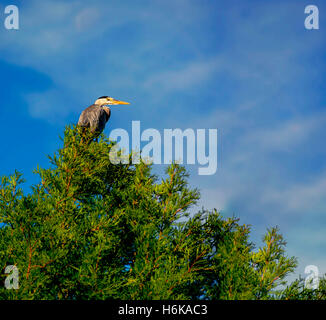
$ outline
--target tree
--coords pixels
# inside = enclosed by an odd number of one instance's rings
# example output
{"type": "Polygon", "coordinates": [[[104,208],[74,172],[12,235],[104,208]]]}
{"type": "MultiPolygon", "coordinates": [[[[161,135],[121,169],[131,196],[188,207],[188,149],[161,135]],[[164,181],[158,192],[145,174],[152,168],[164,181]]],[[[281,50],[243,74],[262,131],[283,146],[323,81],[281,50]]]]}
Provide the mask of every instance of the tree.
{"type": "Polygon", "coordinates": [[[23,181],[21,173],[17,172],[10,176],[2,178],[0,189],[0,245],[1,277],[5,282],[7,265],[15,265],[19,271],[19,288],[9,290],[0,285],[0,295],[2,299],[209,299],[285,299],[296,291],[294,286],[282,291],[276,290],[284,279],[296,266],[296,259],[285,255],[285,243],[277,228],[269,229],[264,239],[265,245],[256,251],[253,243],[249,241],[250,227],[239,223],[237,218],[224,218],[216,211],[202,210],[191,216],[188,211],[199,200],[199,190],[190,188],[187,181],[188,175],[183,166],[172,164],[166,168],[166,177],[160,178],[152,174],[150,165],[143,162],[135,165],[128,163],[113,164],[110,158],[110,151],[117,145],[102,134],[98,143],[82,140],[76,128],[66,127],[62,147],[50,159],[50,169],[37,168],[35,172],[40,178],[40,182],[32,188],[30,194],[24,194],[20,186],[23,181]]]}

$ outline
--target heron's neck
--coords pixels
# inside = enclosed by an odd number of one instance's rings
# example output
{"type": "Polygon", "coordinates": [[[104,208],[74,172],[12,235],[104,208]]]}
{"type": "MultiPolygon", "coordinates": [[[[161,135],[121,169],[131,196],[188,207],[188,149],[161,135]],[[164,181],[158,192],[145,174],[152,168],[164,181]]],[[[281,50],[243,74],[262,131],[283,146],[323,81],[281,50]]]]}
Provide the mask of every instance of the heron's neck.
{"type": "Polygon", "coordinates": [[[105,105],[100,106],[105,110],[105,111],[110,112],[110,110],[109,106],[105,105]]]}

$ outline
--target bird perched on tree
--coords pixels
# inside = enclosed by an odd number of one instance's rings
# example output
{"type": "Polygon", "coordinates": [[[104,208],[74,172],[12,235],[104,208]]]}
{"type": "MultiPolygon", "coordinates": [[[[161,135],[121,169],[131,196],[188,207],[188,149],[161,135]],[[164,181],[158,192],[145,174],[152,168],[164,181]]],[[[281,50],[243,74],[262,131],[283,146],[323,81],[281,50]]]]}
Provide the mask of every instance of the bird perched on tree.
{"type": "Polygon", "coordinates": [[[97,138],[104,129],[106,124],[109,119],[111,114],[111,109],[107,106],[118,105],[126,105],[130,103],[121,101],[108,96],[101,96],[96,100],[94,104],[85,109],[81,114],[79,118],[78,125],[83,128],[90,128],[90,131],[95,134],[97,138]]]}

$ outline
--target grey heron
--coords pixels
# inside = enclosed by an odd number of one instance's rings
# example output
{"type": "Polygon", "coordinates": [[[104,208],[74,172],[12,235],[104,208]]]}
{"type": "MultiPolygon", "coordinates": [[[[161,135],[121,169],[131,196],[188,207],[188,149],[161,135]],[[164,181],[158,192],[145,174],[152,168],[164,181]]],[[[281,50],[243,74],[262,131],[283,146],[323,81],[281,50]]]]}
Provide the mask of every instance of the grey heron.
{"type": "Polygon", "coordinates": [[[90,131],[95,134],[96,137],[104,130],[105,126],[109,119],[111,115],[111,109],[107,106],[114,105],[126,105],[130,103],[121,101],[108,96],[101,96],[95,101],[93,105],[90,106],[83,110],[79,118],[78,125],[83,128],[90,128],[90,131]]]}

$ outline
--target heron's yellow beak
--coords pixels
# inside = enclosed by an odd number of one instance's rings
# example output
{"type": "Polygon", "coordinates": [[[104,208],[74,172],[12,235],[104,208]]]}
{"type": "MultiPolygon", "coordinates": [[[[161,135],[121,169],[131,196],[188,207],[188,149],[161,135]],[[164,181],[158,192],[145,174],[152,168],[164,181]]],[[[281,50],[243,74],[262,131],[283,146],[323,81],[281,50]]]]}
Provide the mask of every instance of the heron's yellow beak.
{"type": "Polygon", "coordinates": [[[112,105],[128,105],[131,103],[127,102],[118,100],[116,100],[115,99],[111,101],[112,105]]]}

